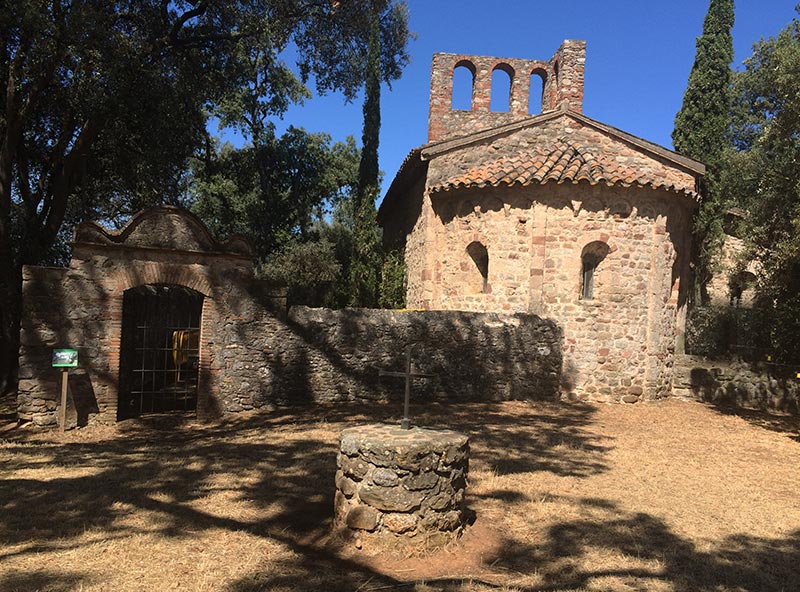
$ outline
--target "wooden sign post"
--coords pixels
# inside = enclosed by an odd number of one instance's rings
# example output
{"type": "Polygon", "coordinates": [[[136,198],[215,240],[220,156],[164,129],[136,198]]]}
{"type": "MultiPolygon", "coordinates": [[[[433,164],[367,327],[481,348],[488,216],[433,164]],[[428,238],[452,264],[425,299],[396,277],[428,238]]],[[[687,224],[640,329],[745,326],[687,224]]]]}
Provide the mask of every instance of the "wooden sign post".
{"type": "Polygon", "coordinates": [[[67,398],[69,386],[68,383],[68,372],[69,368],[75,368],[78,364],[78,351],[73,349],[53,349],[52,366],[56,368],[62,368],[61,398],[58,419],[61,432],[64,432],[66,427],[66,418],[67,398]]]}
{"type": "Polygon", "coordinates": [[[64,367],[62,371],[61,392],[61,399],[59,413],[59,424],[61,433],[65,431],[66,423],[66,412],[68,388],[68,369],[64,367]]]}

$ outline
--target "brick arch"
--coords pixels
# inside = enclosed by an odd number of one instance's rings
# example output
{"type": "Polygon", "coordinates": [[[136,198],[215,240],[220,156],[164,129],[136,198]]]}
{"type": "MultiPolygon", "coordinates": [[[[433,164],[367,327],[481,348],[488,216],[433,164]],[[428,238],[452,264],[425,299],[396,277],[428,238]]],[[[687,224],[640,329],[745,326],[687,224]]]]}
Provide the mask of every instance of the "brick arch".
{"type": "Polygon", "coordinates": [[[578,246],[582,249],[589,244],[595,242],[605,243],[609,247],[608,255],[612,254],[618,250],[618,247],[616,243],[611,241],[611,237],[608,233],[600,231],[587,231],[580,235],[576,242],[578,246]]]}
{"type": "Polygon", "coordinates": [[[546,68],[541,67],[537,66],[530,70],[529,76],[537,75],[542,81],[542,85],[546,84],[549,77],[549,74],[546,68]]]}
{"type": "Polygon", "coordinates": [[[176,285],[192,289],[203,295],[204,299],[201,320],[201,328],[197,410],[199,415],[205,413],[209,403],[205,386],[209,380],[209,367],[208,338],[206,326],[208,315],[214,315],[216,307],[212,294],[212,286],[203,272],[185,265],[148,262],[138,266],[128,266],[117,272],[108,307],[108,379],[106,383],[108,412],[113,416],[117,415],[119,379],[122,339],[123,295],[126,290],[147,284],[163,284],[176,285]]]}
{"type": "Polygon", "coordinates": [[[516,70],[512,65],[505,61],[500,61],[495,64],[492,68],[492,72],[499,70],[503,71],[508,74],[512,81],[513,81],[516,75],[516,70]]]}
{"type": "Polygon", "coordinates": [[[468,69],[474,77],[477,73],[477,69],[475,65],[472,60],[466,59],[460,59],[453,65],[451,74],[455,70],[460,67],[464,67],[468,69]]]}
{"type": "Polygon", "coordinates": [[[547,102],[545,95],[548,85],[549,73],[545,68],[537,66],[529,71],[527,79],[528,91],[528,96],[526,108],[528,114],[535,115],[542,113],[545,109],[547,102]],[[534,87],[538,94],[537,100],[533,101],[533,95],[534,87]],[[540,80],[540,84],[534,84],[534,76],[540,80]]]}
{"type": "Polygon", "coordinates": [[[461,59],[454,64],[451,69],[449,82],[450,108],[454,109],[464,110],[460,107],[456,107],[456,82],[455,78],[457,69],[463,68],[470,72],[471,77],[469,93],[469,110],[473,110],[475,106],[474,103],[475,88],[477,77],[477,69],[474,63],[467,59],[461,59]]]}
{"type": "Polygon", "coordinates": [[[515,85],[516,71],[510,64],[504,61],[496,62],[491,68],[490,75],[490,104],[495,98],[495,93],[506,87],[506,79],[499,83],[495,78],[495,72],[504,72],[508,77],[507,83],[508,95],[507,102],[502,109],[497,105],[491,106],[491,111],[500,113],[512,111],[512,104],[515,98],[515,85]]]}
{"type": "Polygon", "coordinates": [[[577,285],[577,293],[579,300],[595,300],[604,295],[604,291],[598,289],[614,282],[614,260],[611,256],[618,250],[616,244],[609,241],[609,234],[594,231],[582,234],[578,240],[576,252],[578,256],[571,263],[579,272],[576,277],[577,285]],[[587,256],[590,260],[594,259],[594,263],[591,267],[591,280],[592,286],[587,290],[586,284],[587,256]],[[601,285],[600,277],[597,273],[598,266],[605,261],[603,274],[601,275],[605,278],[601,285]]]}
{"type": "Polygon", "coordinates": [[[117,288],[120,293],[138,286],[150,284],[167,284],[183,286],[194,290],[200,293],[206,298],[211,298],[212,288],[207,278],[199,272],[180,265],[169,265],[154,263],[148,263],[142,268],[130,268],[123,269],[118,272],[117,288]]]}

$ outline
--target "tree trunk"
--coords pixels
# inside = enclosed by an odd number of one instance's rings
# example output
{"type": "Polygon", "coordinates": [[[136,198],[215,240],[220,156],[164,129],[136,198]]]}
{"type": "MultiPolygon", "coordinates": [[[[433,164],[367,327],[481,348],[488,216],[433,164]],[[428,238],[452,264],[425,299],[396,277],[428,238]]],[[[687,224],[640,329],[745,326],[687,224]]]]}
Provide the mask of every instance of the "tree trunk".
{"type": "Polygon", "coordinates": [[[16,388],[18,360],[21,281],[21,271],[15,263],[9,239],[8,219],[0,219],[0,396],[16,388]]]}

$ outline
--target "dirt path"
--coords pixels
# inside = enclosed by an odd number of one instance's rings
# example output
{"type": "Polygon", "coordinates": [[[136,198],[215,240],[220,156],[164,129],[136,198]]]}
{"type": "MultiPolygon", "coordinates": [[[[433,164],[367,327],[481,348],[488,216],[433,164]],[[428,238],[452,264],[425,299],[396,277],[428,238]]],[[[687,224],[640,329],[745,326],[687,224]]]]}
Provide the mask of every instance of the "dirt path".
{"type": "Polygon", "coordinates": [[[445,425],[471,434],[469,505],[477,517],[460,542],[441,551],[418,551],[411,559],[395,544],[367,544],[361,549],[333,544],[328,533],[338,431],[354,422],[388,419],[395,410],[385,407],[304,409],[243,416],[212,427],[174,418],[157,418],[60,434],[11,430],[0,448],[0,590],[191,590],[195,591],[316,590],[553,590],[760,591],[800,589],[800,446],[795,418],[746,413],[740,417],[695,403],[672,401],[642,405],[559,405],[516,403],[435,407],[418,416],[421,424],[445,425]]]}

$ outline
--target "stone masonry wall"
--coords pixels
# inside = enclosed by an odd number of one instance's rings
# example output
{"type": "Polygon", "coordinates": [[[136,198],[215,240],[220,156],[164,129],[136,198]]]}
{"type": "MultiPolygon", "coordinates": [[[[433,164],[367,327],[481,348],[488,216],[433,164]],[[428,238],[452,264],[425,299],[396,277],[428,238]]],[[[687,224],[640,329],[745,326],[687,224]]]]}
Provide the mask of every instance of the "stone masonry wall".
{"type": "Polygon", "coordinates": [[[215,414],[222,402],[235,397],[240,384],[225,379],[223,362],[226,333],[235,332],[234,321],[244,322],[266,312],[266,298],[257,299],[258,285],[252,277],[252,263],[246,259],[224,259],[212,256],[188,256],[179,252],[161,253],[136,251],[116,252],[91,248],[78,248],[69,269],[25,267],[23,277],[23,318],[20,339],[20,377],[18,391],[18,413],[40,425],[55,425],[60,373],[49,366],[52,348],[78,348],[80,366],[71,382],[74,401],[70,413],[70,423],[84,423],[90,414],[108,422],[115,421],[117,415],[123,293],[129,288],[145,284],[174,284],[189,287],[204,295],[201,331],[200,377],[198,391],[198,412],[199,416],[215,414]]]}
{"type": "Polygon", "coordinates": [[[270,343],[269,366],[282,373],[278,393],[290,400],[300,395],[316,400],[320,399],[399,398],[403,391],[403,379],[377,376],[380,369],[398,371],[404,369],[405,349],[408,344],[417,344],[412,357],[415,369],[432,374],[433,378],[415,381],[414,392],[417,400],[490,401],[517,399],[555,399],[558,395],[561,360],[560,343],[562,334],[554,322],[529,314],[469,313],[449,311],[398,311],[363,309],[328,310],[294,306],[290,311],[287,326],[304,342],[301,348],[270,343]],[[286,366],[296,369],[291,372],[281,371],[286,366]]]}
{"type": "Polygon", "coordinates": [[[71,371],[68,423],[82,425],[90,420],[109,423],[117,420],[124,292],[141,285],[165,284],[189,287],[204,296],[201,320],[197,414],[202,417],[284,403],[395,398],[402,392],[402,380],[377,377],[379,369],[402,370],[406,344],[418,343],[414,356],[416,369],[437,375],[414,388],[415,399],[484,400],[557,397],[561,365],[560,330],[554,323],[535,316],[439,312],[433,313],[295,308],[287,319],[284,296],[254,279],[252,259],[232,252],[221,252],[219,243],[202,245],[206,232],[190,214],[168,208],[136,218],[131,229],[112,235],[93,227],[82,229],[69,268],[24,267],[18,414],[42,426],[54,426],[58,415],[60,371],[50,368],[53,348],[77,348],[80,368],[71,371]],[[169,239],[186,235],[181,244],[200,250],[180,250],[180,245],[149,246],[146,229],[152,218],[159,237],[167,221],[174,226],[169,239]]]}
{"type": "Polygon", "coordinates": [[[422,150],[422,159],[427,159],[426,186],[417,223],[405,241],[408,276],[407,306],[431,310],[530,312],[554,319],[564,330],[564,392],[602,400],[636,400],[670,395],[672,354],[683,345],[692,218],[697,172],[670,160],[670,152],[636,145],[638,140],[566,114],[469,142],[422,150]],[[549,152],[567,144],[580,147],[581,155],[568,165],[600,168],[605,182],[550,182],[517,184],[527,171],[545,167],[549,152]],[[582,257],[587,247],[607,251],[595,272],[593,298],[582,299],[582,257]],[[485,279],[471,245],[488,252],[488,274],[485,279]]]}
{"type": "Polygon", "coordinates": [[[716,404],[765,410],[775,410],[796,414],[800,413],[800,379],[797,375],[798,369],[762,363],[754,364],[740,360],[713,360],[698,356],[680,355],[676,357],[673,386],[673,391],[675,395],[716,404]]]}
{"type": "Polygon", "coordinates": [[[432,66],[428,141],[432,143],[511,122],[529,116],[530,78],[532,74],[540,76],[543,82],[542,111],[549,111],[564,105],[577,112],[582,110],[584,83],[585,41],[566,40],[549,61],[515,59],[440,53],[434,54],[432,66]],[[472,110],[452,110],[453,74],[456,67],[467,67],[473,75],[472,110]],[[492,73],[498,69],[508,72],[511,80],[510,103],[508,112],[491,112],[492,73]]]}
{"type": "Polygon", "coordinates": [[[430,202],[430,212],[426,219],[425,251],[416,250],[410,236],[407,258],[409,276],[430,281],[409,281],[409,306],[449,310],[531,312],[554,318],[564,330],[565,388],[591,397],[616,399],[626,396],[666,396],[669,390],[669,360],[684,320],[679,316],[678,300],[680,276],[685,274],[685,261],[679,259],[676,250],[689,247],[681,242],[689,216],[679,206],[653,195],[653,191],[601,187],[539,186],[522,189],[505,188],[463,191],[456,196],[445,195],[430,202]],[[608,245],[609,253],[595,272],[594,299],[581,300],[581,254],[584,247],[595,240],[608,245]],[[489,254],[488,284],[484,290],[482,275],[465,248],[474,241],[486,246],[489,254]],[[581,203],[576,216],[572,203],[581,203]]]}
{"type": "Polygon", "coordinates": [[[334,524],[336,528],[348,528],[359,538],[363,532],[409,537],[421,546],[431,547],[446,543],[459,535],[465,523],[465,492],[467,485],[469,457],[469,440],[467,436],[448,430],[413,427],[407,430],[395,425],[371,424],[348,428],[342,431],[335,479],[334,524]]]}

